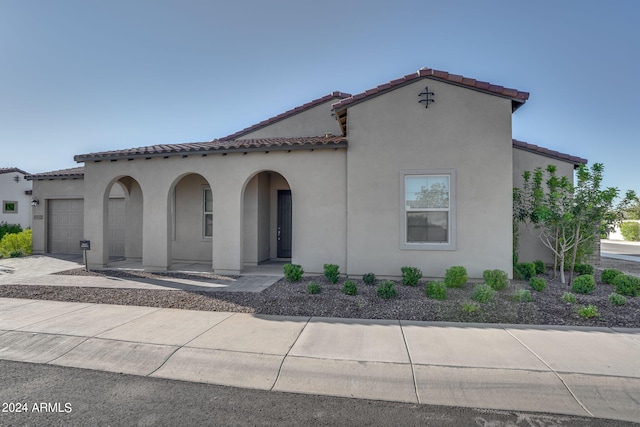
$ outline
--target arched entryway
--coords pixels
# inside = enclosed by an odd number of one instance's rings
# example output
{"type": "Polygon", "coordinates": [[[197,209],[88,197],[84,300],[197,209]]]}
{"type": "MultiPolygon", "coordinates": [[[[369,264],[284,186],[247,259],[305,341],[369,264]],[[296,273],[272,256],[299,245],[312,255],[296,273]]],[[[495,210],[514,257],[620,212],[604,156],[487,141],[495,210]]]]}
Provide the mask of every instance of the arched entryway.
{"type": "Polygon", "coordinates": [[[242,229],[242,253],[244,266],[253,266],[270,261],[286,261],[291,259],[293,255],[293,198],[290,185],[284,176],[274,171],[263,171],[253,175],[247,182],[243,190],[242,229]]]}
{"type": "Polygon", "coordinates": [[[126,259],[140,260],[142,256],[143,226],[143,199],[142,190],[138,182],[130,176],[124,176],[113,181],[107,188],[106,194],[108,194],[107,207],[107,232],[105,237],[109,260],[126,259]]]}

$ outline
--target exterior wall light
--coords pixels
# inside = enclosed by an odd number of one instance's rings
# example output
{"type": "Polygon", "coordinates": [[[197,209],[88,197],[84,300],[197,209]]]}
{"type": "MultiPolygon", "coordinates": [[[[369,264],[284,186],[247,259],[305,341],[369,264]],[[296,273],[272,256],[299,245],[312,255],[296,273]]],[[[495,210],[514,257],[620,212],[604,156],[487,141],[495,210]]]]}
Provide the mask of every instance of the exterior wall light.
{"type": "Polygon", "coordinates": [[[39,201],[38,198],[34,197],[33,197],[30,202],[31,206],[36,207],[39,205],[39,201]]]}

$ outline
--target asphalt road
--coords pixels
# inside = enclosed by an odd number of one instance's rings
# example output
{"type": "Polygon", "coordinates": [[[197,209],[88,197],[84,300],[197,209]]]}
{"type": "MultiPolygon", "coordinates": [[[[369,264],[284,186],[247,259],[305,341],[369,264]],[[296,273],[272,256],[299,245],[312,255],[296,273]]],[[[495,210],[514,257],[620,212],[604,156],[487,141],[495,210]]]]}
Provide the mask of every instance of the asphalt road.
{"type": "Polygon", "coordinates": [[[638,257],[640,258],[640,245],[636,245],[620,243],[610,243],[602,240],[601,245],[601,252],[620,255],[624,255],[638,257]]]}
{"type": "Polygon", "coordinates": [[[0,360],[0,426],[83,426],[87,425],[116,426],[174,426],[216,425],[233,426],[399,426],[506,426],[630,426],[636,424],[581,417],[410,404],[253,390],[134,376],[87,370],[0,360]]]}

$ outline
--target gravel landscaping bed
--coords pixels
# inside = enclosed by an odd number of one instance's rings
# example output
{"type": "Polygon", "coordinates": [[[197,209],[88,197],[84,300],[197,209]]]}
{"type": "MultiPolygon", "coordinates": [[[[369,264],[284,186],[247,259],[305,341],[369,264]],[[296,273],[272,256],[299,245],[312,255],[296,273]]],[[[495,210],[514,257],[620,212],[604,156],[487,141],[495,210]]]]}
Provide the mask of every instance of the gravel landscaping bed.
{"type": "MultiPolygon", "coordinates": [[[[377,286],[364,284],[360,279],[350,278],[357,283],[358,295],[349,296],[342,293],[343,278],[335,285],[320,276],[309,276],[296,283],[288,283],[283,279],[259,293],[205,292],[191,292],[172,290],[117,289],[78,287],[31,286],[13,285],[0,286],[0,297],[7,297],[159,307],[197,310],[254,313],[280,315],[380,319],[549,325],[570,325],[616,327],[640,327],[640,298],[627,298],[626,305],[616,306],[609,302],[608,296],[615,291],[613,286],[600,283],[600,271],[605,268],[615,268],[640,277],[640,263],[603,258],[597,268],[595,275],[598,285],[591,295],[576,294],[577,304],[564,303],[560,297],[571,288],[545,275],[549,285],[543,292],[536,292],[524,281],[512,281],[506,289],[499,291],[492,302],[481,304],[471,298],[475,284],[469,282],[461,289],[447,289],[447,300],[441,301],[430,299],[424,294],[424,280],[417,287],[407,287],[396,281],[398,296],[392,299],[381,299],[376,292],[377,286]],[[576,308],[584,305],[595,305],[600,316],[586,320],[576,313],[576,308]],[[513,293],[521,289],[531,290],[532,301],[523,303],[513,300],[513,293]],[[313,281],[317,282],[323,291],[314,295],[307,293],[307,285],[313,281]],[[472,306],[476,306],[475,311],[469,312],[472,306]]],[[[61,274],[90,275],[102,275],[114,277],[154,277],[158,275],[190,279],[194,274],[180,273],[155,273],[112,271],[92,272],[76,269],[61,274]]],[[[198,280],[218,280],[226,277],[197,273],[198,280]]]]}

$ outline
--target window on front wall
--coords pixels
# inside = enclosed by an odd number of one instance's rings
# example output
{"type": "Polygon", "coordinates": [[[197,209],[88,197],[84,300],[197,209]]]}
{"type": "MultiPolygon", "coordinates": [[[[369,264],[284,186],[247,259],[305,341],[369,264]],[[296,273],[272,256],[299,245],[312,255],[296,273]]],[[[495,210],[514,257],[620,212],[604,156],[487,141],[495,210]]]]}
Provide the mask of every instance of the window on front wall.
{"type": "Polygon", "coordinates": [[[3,213],[18,213],[18,202],[16,201],[3,201],[3,213]]]}
{"type": "Polygon", "coordinates": [[[213,233],[213,210],[212,190],[206,186],[203,190],[203,236],[208,238],[212,237],[213,233]]]}
{"type": "Polygon", "coordinates": [[[406,171],[401,174],[402,178],[403,207],[402,218],[402,240],[401,245],[403,249],[418,249],[451,250],[455,249],[455,171],[448,169],[433,170],[406,171]]]}

